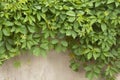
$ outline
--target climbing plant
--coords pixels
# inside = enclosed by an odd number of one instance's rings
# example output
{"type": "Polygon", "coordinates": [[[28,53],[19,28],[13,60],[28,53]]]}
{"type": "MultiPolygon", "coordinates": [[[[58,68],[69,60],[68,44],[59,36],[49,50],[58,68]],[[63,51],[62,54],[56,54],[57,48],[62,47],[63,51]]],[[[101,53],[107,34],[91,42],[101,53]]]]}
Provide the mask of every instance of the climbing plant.
{"type": "Polygon", "coordinates": [[[21,53],[21,51],[28,51],[32,52],[36,56],[40,55],[44,56],[48,53],[47,52],[53,49],[57,51],[64,51],[68,50],[71,58],[70,65],[70,66],[73,70],[78,71],[81,66],[84,66],[84,70],[86,71],[86,77],[90,79],[91,80],[95,80],[93,79],[98,77],[98,78],[102,77],[106,80],[115,80],[116,74],[120,72],[120,0],[0,0],[0,64],[6,60],[17,55],[21,53]]]}

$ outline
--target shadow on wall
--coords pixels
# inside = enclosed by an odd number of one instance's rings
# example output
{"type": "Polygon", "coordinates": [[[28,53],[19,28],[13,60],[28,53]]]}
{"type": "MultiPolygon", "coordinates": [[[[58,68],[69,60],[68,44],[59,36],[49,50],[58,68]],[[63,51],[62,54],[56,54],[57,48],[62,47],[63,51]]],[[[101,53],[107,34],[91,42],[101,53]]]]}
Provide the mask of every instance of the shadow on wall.
{"type": "Polygon", "coordinates": [[[89,80],[85,78],[84,74],[85,74],[83,70],[79,71],[81,72],[76,72],[72,71],[69,67],[69,58],[67,54],[63,53],[58,53],[60,54],[53,52],[55,51],[51,51],[48,55],[49,56],[42,58],[44,57],[38,56],[40,57],[36,57],[32,55],[28,54],[23,54],[20,56],[14,58],[5,62],[1,68],[0,66],[0,80],[89,80]]]}

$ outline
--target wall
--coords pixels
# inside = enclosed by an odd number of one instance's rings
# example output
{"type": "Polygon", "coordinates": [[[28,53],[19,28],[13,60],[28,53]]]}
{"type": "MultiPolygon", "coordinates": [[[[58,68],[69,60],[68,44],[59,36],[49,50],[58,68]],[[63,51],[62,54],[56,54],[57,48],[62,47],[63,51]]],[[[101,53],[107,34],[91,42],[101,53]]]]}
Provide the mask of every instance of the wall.
{"type": "MultiPolygon", "coordinates": [[[[67,54],[63,53],[58,53],[60,54],[53,52],[55,51],[53,51],[49,53],[48,56],[44,58],[39,56],[40,57],[36,57],[32,55],[28,54],[23,54],[20,56],[18,56],[5,62],[0,68],[0,80],[89,80],[87,79],[86,79],[84,74],[85,74],[83,70],[80,70],[80,72],[76,72],[72,71],[69,67],[69,58],[67,54]],[[21,62],[21,66],[19,67],[18,68],[13,65],[15,61],[19,61],[21,62]]],[[[119,75],[118,77],[119,79],[117,80],[120,80],[119,75]]]]}

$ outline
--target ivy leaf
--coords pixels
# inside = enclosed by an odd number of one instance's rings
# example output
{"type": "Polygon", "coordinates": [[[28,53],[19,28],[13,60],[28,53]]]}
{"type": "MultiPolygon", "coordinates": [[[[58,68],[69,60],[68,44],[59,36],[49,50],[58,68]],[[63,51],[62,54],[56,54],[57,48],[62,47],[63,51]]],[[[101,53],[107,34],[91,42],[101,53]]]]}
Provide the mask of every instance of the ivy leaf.
{"type": "Polygon", "coordinates": [[[35,8],[40,10],[41,8],[41,6],[35,6],[35,8]]]}
{"type": "Polygon", "coordinates": [[[65,21],[64,20],[66,19],[66,15],[60,15],[61,20],[65,21]]]}
{"type": "Polygon", "coordinates": [[[46,50],[50,49],[49,48],[48,43],[43,43],[39,46],[42,48],[46,50]]]}
{"type": "Polygon", "coordinates": [[[101,27],[102,31],[106,31],[107,29],[107,28],[106,24],[103,23],[102,25],[101,23],[101,27]]]}
{"type": "Polygon", "coordinates": [[[31,49],[32,45],[33,47],[33,42],[32,41],[28,41],[27,44],[28,49],[31,49]]]}
{"type": "Polygon", "coordinates": [[[2,35],[3,37],[2,31],[0,31],[0,42],[2,39],[2,35]]]}
{"type": "Polygon", "coordinates": [[[67,10],[66,15],[71,16],[75,16],[75,12],[73,11],[68,11],[67,10]]]}
{"type": "Polygon", "coordinates": [[[92,53],[88,53],[87,56],[87,58],[88,60],[92,58],[92,53]]]}
{"type": "Polygon", "coordinates": [[[61,41],[61,44],[66,47],[68,46],[68,45],[67,41],[61,41]]]}
{"type": "Polygon", "coordinates": [[[6,49],[4,47],[0,47],[0,54],[1,54],[5,53],[6,49]]]}
{"type": "Polygon", "coordinates": [[[3,28],[3,30],[2,30],[4,35],[6,36],[10,36],[10,29],[8,28],[3,28]]]}
{"type": "Polygon", "coordinates": [[[62,46],[61,44],[57,44],[55,47],[56,52],[61,52],[61,51],[65,52],[66,48],[67,47],[62,46]]]}
{"type": "Polygon", "coordinates": [[[107,3],[108,4],[113,3],[115,1],[113,0],[108,0],[107,3]]]}
{"type": "Polygon", "coordinates": [[[92,70],[91,66],[86,66],[84,69],[87,71],[91,71],[92,70]]]}
{"type": "Polygon", "coordinates": [[[9,26],[13,26],[14,25],[13,22],[7,21],[4,23],[4,25],[9,26]]]}
{"type": "Polygon", "coordinates": [[[36,30],[35,26],[27,26],[29,31],[32,33],[36,32],[36,31],[35,28],[36,30]]]}
{"type": "Polygon", "coordinates": [[[71,33],[73,38],[75,39],[77,37],[77,33],[73,31],[71,33]]]}
{"type": "Polygon", "coordinates": [[[39,51],[41,51],[41,55],[44,57],[46,57],[47,53],[47,51],[42,49],[39,51]]]}
{"type": "Polygon", "coordinates": [[[24,34],[27,34],[28,30],[27,32],[27,27],[25,26],[21,26],[15,30],[24,34]]]}
{"type": "Polygon", "coordinates": [[[41,16],[38,12],[37,14],[37,17],[38,21],[41,21],[41,16]]]}
{"type": "Polygon", "coordinates": [[[99,57],[99,54],[97,53],[93,53],[93,56],[95,60],[99,57]]]}
{"type": "Polygon", "coordinates": [[[50,42],[53,44],[57,44],[59,42],[57,41],[59,40],[55,39],[50,42]]]}
{"type": "Polygon", "coordinates": [[[101,70],[97,67],[93,68],[95,69],[95,73],[99,74],[101,70]]]}
{"type": "Polygon", "coordinates": [[[6,41],[6,46],[7,50],[11,50],[12,48],[12,46],[8,43],[6,41]]]}
{"type": "Polygon", "coordinates": [[[72,70],[77,71],[80,65],[77,63],[73,63],[75,64],[71,64],[71,66],[72,70]]]}
{"type": "Polygon", "coordinates": [[[41,51],[39,47],[35,47],[33,51],[33,53],[35,56],[39,56],[41,53],[41,51]]]}
{"type": "Polygon", "coordinates": [[[66,33],[67,36],[70,36],[72,34],[71,31],[72,30],[67,30],[66,33]]]}
{"type": "Polygon", "coordinates": [[[12,27],[11,32],[15,32],[16,28],[14,27],[12,27]]]}
{"type": "Polygon", "coordinates": [[[90,49],[84,49],[83,54],[86,54],[90,52],[90,49]]]}
{"type": "Polygon", "coordinates": [[[47,12],[48,8],[47,7],[43,7],[42,10],[43,13],[47,12]]]}
{"type": "Polygon", "coordinates": [[[71,22],[75,21],[75,17],[68,17],[68,21],[71,22]]]}
{"type": "Polygon", "coordinates": [[[21,47],[22,48],[26,48],[27,44],[28,43],[24,42],[23,43],[21,47]]]}
{"type": "Polygon", "coordinates": [[[91,72],[87,72],[86,74],[87,75],[85,76],[91,80],[93,79],[94,75],[94,73],[90,71],[91,72]]]}

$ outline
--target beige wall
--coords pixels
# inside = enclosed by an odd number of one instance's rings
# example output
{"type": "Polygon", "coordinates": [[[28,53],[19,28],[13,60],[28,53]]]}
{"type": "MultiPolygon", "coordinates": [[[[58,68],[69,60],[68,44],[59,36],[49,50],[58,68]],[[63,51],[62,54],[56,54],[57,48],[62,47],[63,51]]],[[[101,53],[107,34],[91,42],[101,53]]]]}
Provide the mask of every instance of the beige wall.
{"type": "MultiPolygon", "coordinates": [[[[84,71],[82,70],[79,71],[81,72],[76,72],[72,71],[69,67],[69,58],[66,54],[62,53],[57,54],[54,52],[50,52],[48,56],[45,58],[38,56],[40,57],[36,57],[29,54],[24,54],[20,56],[14,58],[5,62],[5,64],[1,67],[0,68],[0,80],[89,80],[87,79],[86,79],[84,75],[84,71]],[[15,68],[13,64],[15,60],[21,62],[21,67],[17,68],[15,68]]],[[[118,80],[120,80],[119,78],[118,80]]]]}

